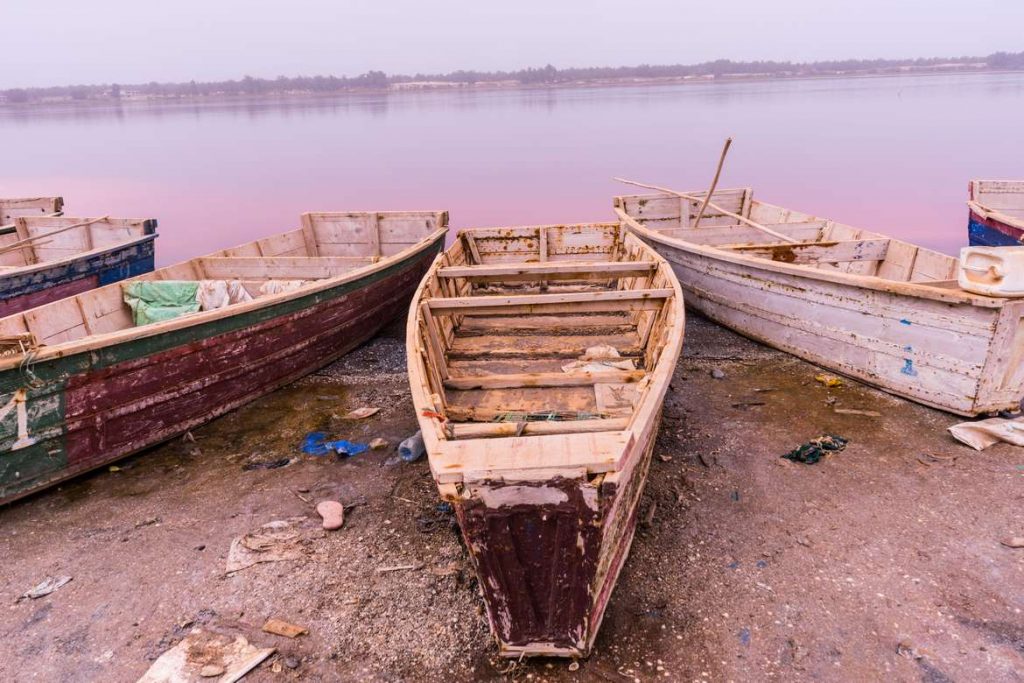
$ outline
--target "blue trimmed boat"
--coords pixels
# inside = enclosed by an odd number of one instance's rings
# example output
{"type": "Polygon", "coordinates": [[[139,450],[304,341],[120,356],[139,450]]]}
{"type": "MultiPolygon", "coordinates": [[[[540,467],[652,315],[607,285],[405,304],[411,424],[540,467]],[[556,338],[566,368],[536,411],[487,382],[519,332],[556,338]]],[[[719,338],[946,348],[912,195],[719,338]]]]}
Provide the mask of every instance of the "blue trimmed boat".
{"type": "MultiPolygon", "coordinates": [[[[0,318],[117,281],[152,271],[154,267],[154,244],[157,223],[156,219],[122,219],[106,217],[91,219],[72,218],[58,215],[23,215],[13,215],[13,228],[0,229],[0,318]]],[[[59,203],[48,205],[59,209],[59,203]]]]}
{"type": "Polygon", "coordinates": [[[971,246],[1022,246],[1024,235],[1024,181],[1000,181],[972,180],[969,184],[969,221],[968,226],[969,242],[971,246]]]}

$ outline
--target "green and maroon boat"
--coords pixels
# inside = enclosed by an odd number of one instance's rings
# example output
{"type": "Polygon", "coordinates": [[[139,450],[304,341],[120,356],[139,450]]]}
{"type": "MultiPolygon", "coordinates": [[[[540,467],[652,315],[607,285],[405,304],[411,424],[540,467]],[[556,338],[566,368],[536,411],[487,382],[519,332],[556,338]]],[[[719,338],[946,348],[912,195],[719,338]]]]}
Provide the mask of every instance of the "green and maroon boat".
{"type": "Polygon", "coordinates": [[[406,308],[416,286],[443,245],[447,229],[447,212],[303,213],[302,228],[187,261],[0,319],[0,503],[5,503],[172,438],[332,362],[365,341],[406,308]]]}

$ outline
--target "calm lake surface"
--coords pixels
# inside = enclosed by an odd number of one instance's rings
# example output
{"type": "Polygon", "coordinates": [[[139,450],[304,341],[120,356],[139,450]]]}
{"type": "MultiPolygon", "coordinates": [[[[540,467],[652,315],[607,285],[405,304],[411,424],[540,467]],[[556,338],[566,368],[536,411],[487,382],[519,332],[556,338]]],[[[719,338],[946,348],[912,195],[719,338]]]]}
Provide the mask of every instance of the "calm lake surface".
{"type": "Polygon", "coordinates": [[[752,186],[758,198],[954,253],[966,241],[966,184],[970,178],[1024,178],[1024,74],[981,74],[569,89],[448,92],[194,103],[87,105],[24,109],[0,108],[0,148],[7,162],[0,170],[0,196],[64,195],[67,215],[153,217],[159,219],[158,262],[166,264],[297,226],[299,213],[308,210],[448,209],[453,228],[612,219],[612,196],[634,191],[610,180],[617,175],[688,191],[708,186],[724,137],[735,137],[720,186],[752,186]]]}

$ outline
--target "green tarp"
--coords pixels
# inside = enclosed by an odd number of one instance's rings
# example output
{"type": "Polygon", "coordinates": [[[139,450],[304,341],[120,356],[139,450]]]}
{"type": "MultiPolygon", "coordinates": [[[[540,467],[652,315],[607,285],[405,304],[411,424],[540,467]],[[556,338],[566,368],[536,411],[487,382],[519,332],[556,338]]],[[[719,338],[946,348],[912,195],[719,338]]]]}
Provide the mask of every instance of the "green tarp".
{"type": "Polygon", "coordinates": [[[199,285],[198,281],[137,281],[124,284],[123,295],[125,303],[132,309],[134,324],[140,326],[167,320],[198,311],[200,307],[197,296],[199,285]]]}

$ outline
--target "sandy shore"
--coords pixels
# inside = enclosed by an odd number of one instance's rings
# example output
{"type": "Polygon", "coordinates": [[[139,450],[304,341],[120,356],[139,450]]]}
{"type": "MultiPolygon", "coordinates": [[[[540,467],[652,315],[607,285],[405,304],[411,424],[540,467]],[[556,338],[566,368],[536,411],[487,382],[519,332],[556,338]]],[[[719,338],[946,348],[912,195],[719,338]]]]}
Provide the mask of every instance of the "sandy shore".
{"type": "Polygon", "coordinates": [[[480,600],[451,516],[439,508],[427,464],[398,462],[393,447],[416,428],[404,372],[400,324],[335,365],[194,432],[194,442],[181,439],[0,510],[0,680],[132,681],[194,627],[278,648],[246,681],[635,680],[778,680],[1015,681],[1024,667],[1024,552],[999,545],[1002,538],[1023,534],[1024,450],[1001,444],[979,454],[953,442],[944,430],[958,419],[846,381],[834,390],[815,382],[816,367],[738,337],[694,315],[665,410],[637,536],[592,656],[573,671],[567,661],[510,663],[495,658],[480,600]],[[227,576],[224,569],[232,539],[274,520],[290,520],[298,532],[299,559],[259,564],[227,576]],[[314,429],[362,443],[381,436],[393,446],[340,461],[303,455],[297,446],[314,429]],[[782,462],[779,455],[825,432],[850,438],[847,450],[812,466],[782,462]],[[323,532],[312,504],[327,497],[351,505],[342,530],[323,532]],[[260,631],[271,616],[303,626],[310,632],[293,640],[260,631]],[[71,575],[72,581],[43,598],[17,599],[48,576],[71,575]],[[341,416],[360,405],[382,408],[374,417],[353,422],[341,416]],[[835,406],[880,412],[880,417],[834,413],[835,406]],[[290,464],[274,469],[251,469],[252,465],[291,458],[290,464]]]}

